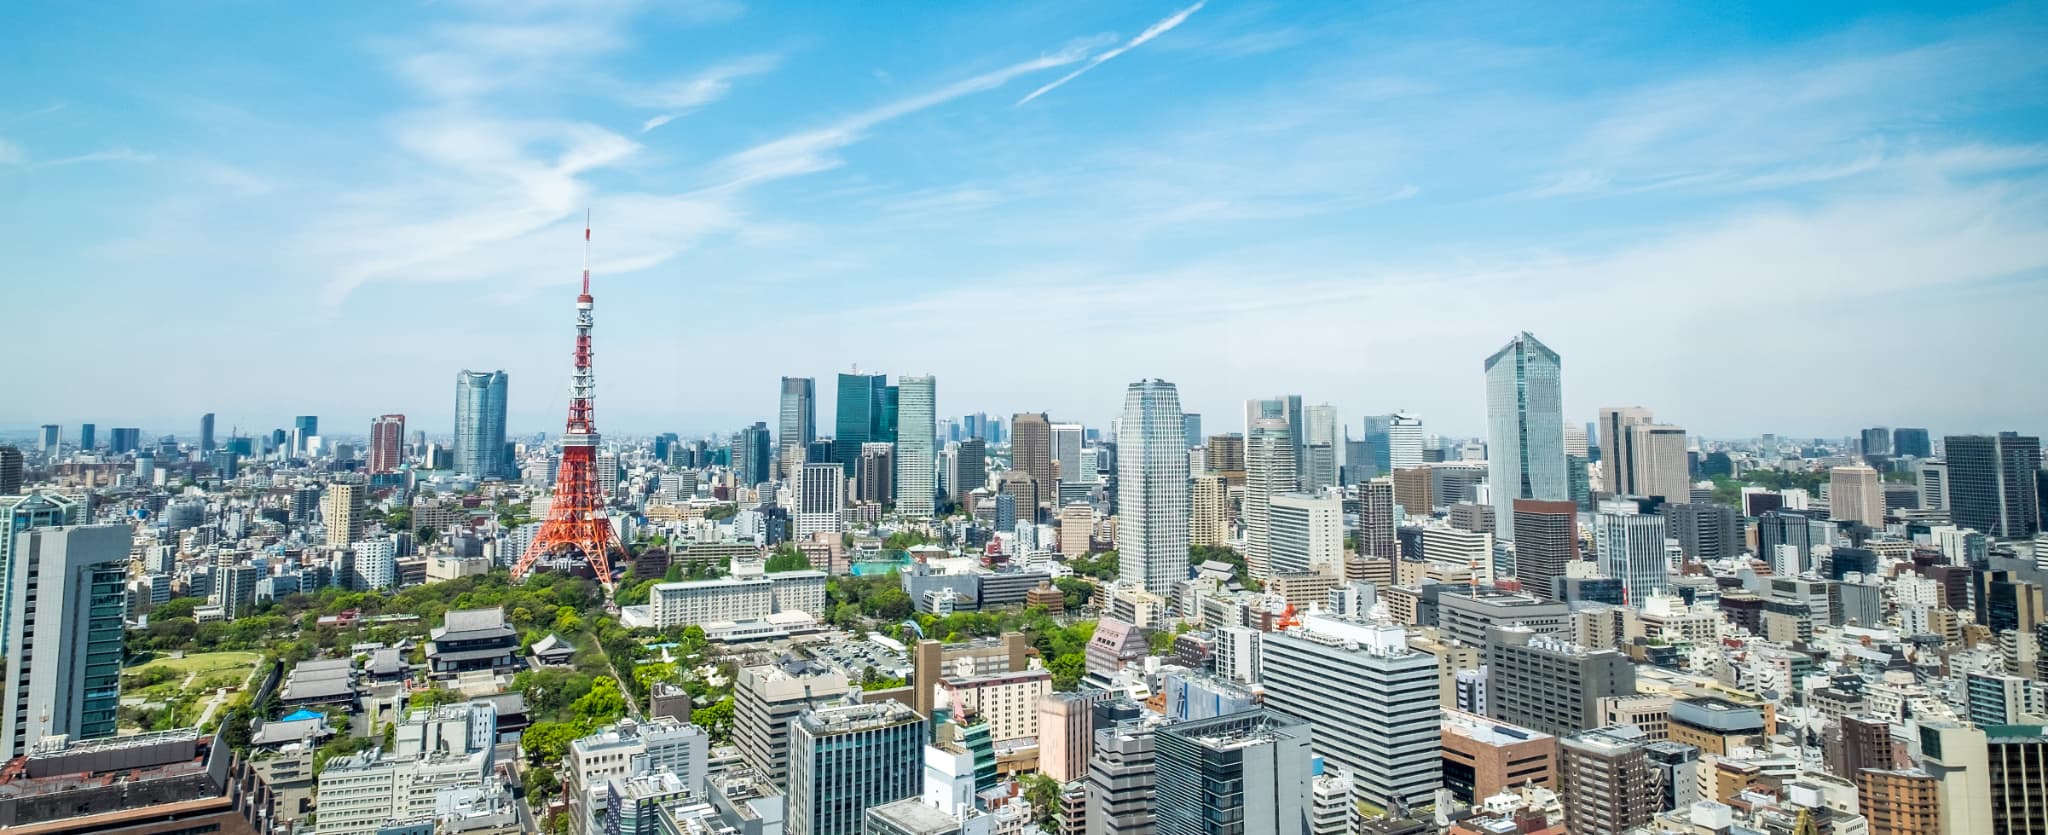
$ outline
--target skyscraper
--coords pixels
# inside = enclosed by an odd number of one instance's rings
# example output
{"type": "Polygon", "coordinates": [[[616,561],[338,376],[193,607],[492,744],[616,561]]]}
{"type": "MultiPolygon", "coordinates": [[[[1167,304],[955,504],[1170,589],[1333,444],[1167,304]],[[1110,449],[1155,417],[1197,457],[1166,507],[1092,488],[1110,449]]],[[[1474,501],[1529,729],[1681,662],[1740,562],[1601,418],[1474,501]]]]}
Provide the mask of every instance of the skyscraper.
{"type": "Polygon", "coordinates": [[[1424,427],[1421,418],[1405,412],[1399,412],[1387,417],[1386,425],[1387,473],[1421,467],[1425,462],[1423,449],[1424,427]]]}
{"type": "Polygon", "coordinates": [[[322,499],[321,510],[326,532],[326,544],[332,547],[347,548],[361,538],[364,511],[366,506],[367,492],[366,486],[344,481],[330,484],[322,499]]]}
{"type": "Polygon", "coordinates": [[[1258,578],[1270,575],[1270,505],[1273,497],[1294,490],[1296,482],[1294,448],[1287,422],[1280,418],[1261,418],[1251,427],[1246,446],[1246,490],[1240,514],[1245,528],[1245,556],[1248,573],[1258,578]]]}
{"type": "Polygon", "coordinates": [[[37,491],[24,495],[0,495],[0,656],[12,655],[16,636],[14,631],[6,627],[13,622],[12,606],[15,595],[11,586],[16,575],[13,569],[15,534],[34,528],[75,525],[80,522],[83,509],[76,501],[60,494],[37,491]]]}
{"type": "Polygon", "coordinates": [[[1183,427],[1184,441],[1189,449],[1201,446],[1203,442],[1201,415],[1194,413],[1183,414],[1183,427]]]}
{"type": "Polygon", "coordinates": [[[1510,540],[1513,535],[1513,501],[1519,497],[1561,502],[1571,498],[1563,444],[1562,398],[1559,355],[1524,331],[1484,361],[1488,405],[1490,490],[1496,510],[1496,535],[1510,540]]]}
{"type": "Polygon", "coordinates": [[[24,479],[24,466],[25,458],[18,448],[10,445],[0,445],[0,497],[17,495],[21,493],[24,479]]]}
{"type": "Polygon", "coordinates": [[[126,571],[131,543],[130,529],[125,525],[41,527],[6,534],[14,539],[8,567],[8,622],[0,626],[18,641],[7,654],[5,676],[6,699],[0,705],[0,758],[10,759],[28,752],[42,739],[55,734],[78,740],[114,736],[120,697],[119,679],[124,633],[126,571]]]}
{"type": "Polygon", "coordinates": [[[1306,835],[1310,832],[1312,767],[1310,728],[1303,720],[1259,708],[1248,711],[1162,727],[1155,735],[1158,835],[1242,835],[1246,833],[1306,835]]]}
{"type": "MultiPolygon", "coordinates": [[[[1046,415],[1042,413],[1019,413],[1013,416],[1010,433],[1011,469],[1029,475],[1035,483],[1037,494],[1042,497],[1049,494],[1056,495],[1057,483],[1052,452],[1051,425],[1046,415]]],[[[1037,520],[1036,508],[1019,506],[1018,511],[1020,518],[1037,520]]]]}
{"type": "Polygon", "coordinates": [[[395,473],[403,459],[403,447],[405,431],[405,416],[401,414],[387,414],[374,419],[370,431],[370,442],[368,460],[368,471],[373,474],[395,473]]]}
{"type": "Polygon", "coordinates": [[[205,452],[211,452],[216,448],[215,437],[215,413],[206,413],[201,417],[200,428],[200,451],[205,452]]]}
{"type": "Polygon", "coordinates": [[[1228,488],[1223,476],[1212,473],[1206,473],[1193,478],[1190,490],[1189,541],[1192,547],[1221,547],[1226,540],[1226,507],[1228,488]]]}
{"type": "Polygon", "coordinates": [[[752,487],[773,480],[771,468],[772,451],[769,430],[766,422],[758,421],[742,430],[735,436],[736,442],[732,449],[732,467],[739,484],[744,487],[752,487]]]}
{"type": "Polygon", "coordinates": [[[1084,427],[1078,423],[1051,423],[1049,429],[1050,433],[1052,456],[1057,466],[1057,477],[1062,484],[1094,484],[1096,475],[1096,467],[1093,454],[1088,454],[1084,463],[1084,427]]]}
{"type": "Polygon", "coordinates": [[[777,441],[779,456],[788,468],[815,438],[815,379],[807,377],[782,377],[777,441]]]}
{"type": "Polygon", "coordinates": [[[1944,445],[1949,474],[1950,517],[1956,525],[1975,529],[1995,538],[2025,538],[2041,531],[2035,472],[2041,468],[2040,438],[2005,431],[1996,435],[1946,436],[1944,445]]]}
{"type": "Polygon", "coordinates": [[[910,707],[898,702],[882,702],[828,706],[805,711],[791,724],[786,829],[790,835],[861,835],[865,809],[919,795],[922,783],[922,753],[930,739],[927,720],[910,707]]]}
{"type": "Polygon", "coordinates": [[[850,373],[839,373],[837,380],[837,397],[835,408],[834,452],[846,478],[854,476],[863,444],[882,440],[882,411],[886,381],[885,375],[859,373],[857,369],[850,373]]]}
{"type": "Polygon", "coordinates": [[[1272,398],[1247,400],[1246,405],[1246,428],[1247,436],[1260,419],[1278,419],[1283,421],[1289,434],[1289,453],[1294,471],[1295,485],[1290,490],[1301,490],[1307,442],[1304,412],[1301,395],[1284,395],[1272,398]]]}
{"type": "Polygon", "coordinates": [[[1594,516],[1596,549],[1602,572],[1608,577],[1622,579],[1625,601],[1632,607],[1640,609],[1649,597],[1666,591],[1670,571],[1669,560],[1665,548],[1666,526],[1664,516],[1627,512],[1600,512],[1594,516]]]}
{"type": "Polygon", "coordinates": [[[984,488],[987,484],[986,455],[986,441],[978,438],[970,438],[961,441],[955,449],[952,458],[952,470],[949,474],[947,481],[950,498],[956,502],[964,501],[973,490],[984,488]]]}
{"type": "Polygon", "coordinates": [[[1892,430],[1892,443],[1893,453],[1899,457],[1907,457],[1926,458],[1931,456],[1931,447],[1929,431],[1924,428],[1912,428],[1900,427],[1892,430]]]}
{"type": "Polygon", "coordinates": [[[1624,448],[1628,442],[1629,430],[1633,426],[1649,424],[1652,420],[1652,413],[1644,407],[1605,407],[1599,410],[1599,438],[1600,459],[1603,466],[1601,489],[1611,495],[1628,495],[1632,492],[1628,487],[1628,456],[1624,448]]]}
{"type": "Polygon", "coordinates": [[[1271,498],[1268,510],[1267,566],[1273,574],[1312,572],[1340,578],[1344,573],[1343,511],[1341,496],[1331,490],[1319,493],[1282,493],[1271,498]]]}
{"type": "MultiPolygon", "coordinates": [[[[1120,522],[1117,539],[1121,555],[1120,578],[1156,594],[1171,594],[1173,585],[1187,578],[1190,513],[1187,457],[1177,390],[1172,383],[1155,379],[1130,383],[1123,409],[1117,461],[1117,487],[1120,522]]],[[[1020,417],[1018,438],[1024,424],[1020,417]]]]}
{"type": "Polygon", "coordinates": [[[1381,476],[1362,483],[1358,486],[1359,506],[1359,529],[1356,536],[1359,556],[1391,560],[1398,558],[1399,552],[1396,529],[1394,483],[1392,478],[1381,476]]]}
{"type": "Polygon", "coordinates": [[[1515,538],[1514,574],[1521,582],[1525,592],[1546,600],[1560,599],[1555,580],[1566,576],[1567,566],[1580,559],[1577,531],[1577,504],[1568,501],[1556,502],[1517,498],[1513,503],[1515,538]]]}
{"type": "Polygon", "coordinates": [[[318,416],[303,415],[294,418],[294,428],[296,435],[296,447],[291,450],[292,454],[305,454],[308,450],[308,439],[315,437],[319,434],[318,416]]]}
{"type": "Polygon", "coordinates": [[[96,425],[92,423],[84,423],[80,425],[79,438],[79,447],[82,451],[89,452],[95,450],[96,440],[96,425]]]}
{"type": "Polygon", "coordinates": [[[900,387],[885,384],[880,391],[880,403],[875,441],[893,444],[898,440],[900,403],[900,387]]]}
{"type": "Polygon", "coordinates": [[[935,377],[927,375],[899,377],[899,428],[897,440],[896,465],[897,510],[911,519],[931,518],[935,511],[936,495],[936,438],[935,377]]]}
{"type": "Polygon", "coordinates": [[[1660,497],[1674,502],[1690,497],[1690,464],[1685,431],[1678,426],[1652,424],[1630,426],[1627,431],[1626,482],[1623,494],[1660,497]]]}
{"type": "Polygon", "coordinates": [[[455,471],[479,479],[504,478],[510,462],[503,461],[506,436],[508,378],[504,371],[476,372],[465,370],[458,373],[454,434],[455,471]]]}
{"type": "Polygon", "coordinates": [[[1866,457],[1887,457],[1893,454],[1893,445],[1892,432],[1887,428],[1882,426],[1863,429],[1860,434],[1862,451],[1866,457]]]}
{"type": "Polygon", "coordinates": [[[1304,430],[1307,434],[1302,450],[1301,473],[1297,476],[1303,490],[1315,490],[1338,486],[1342,451],[1339,420],[1336,408],[1328,403],[1307,407],[1304,419],[1304,430]]]}
{"type": "Polygon", "coordinates": [[[1879,474],[1875,469],[1864,465],[1850,465],[1831,468],[1830,473],[1829,507],[1831,519],[1837,521],[1855,521],[1874,528],[1881,528],[1884,524],[1884,496],[1879,474]]]}
{"type": "Polygon", "coordinates": [[[61,437],[61,426],[54,424],[41,426],[40,437],[40,451],[46,460],[55,456],[59,450],[61,437]]]}

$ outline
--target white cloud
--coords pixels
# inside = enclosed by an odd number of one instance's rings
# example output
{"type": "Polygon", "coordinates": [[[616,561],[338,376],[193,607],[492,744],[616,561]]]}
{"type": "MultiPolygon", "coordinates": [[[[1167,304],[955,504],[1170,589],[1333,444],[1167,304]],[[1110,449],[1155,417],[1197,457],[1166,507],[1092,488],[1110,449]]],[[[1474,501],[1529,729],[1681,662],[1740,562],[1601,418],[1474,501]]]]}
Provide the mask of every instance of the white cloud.
{"type": "Polygon", "coordinates": [[[3,138],[0,138],[0,165],[17,165],[25,162],[26,156],[19,146],[3,138]]]}
{"type": "Polygon", "coordinates": [[[1191,15],[1206,5],[1206,0],[1201,0],[1193,5],[1179,11],[1153,24],[1124,45],[1104,52],[1089,60],[1086,64],[1055,80],[1030,92],[1016,103],[1020,106],[1044,95],[1100,65],[1152,40],[1182,24],[1191,15]]]}
{"type": "Polygon", "coordinates": [[[922,111],[971,94],[998,88],[1017,77],[1075,63],[1085,57],[1078,49],[1072,48],[1053,54],[1023,61],[860,112],[823,128],[795,134],[750,148],[726,158],[717,167],[721,188],[730,189],[832,169],[841,164],[833,152],[860,141],[870,129],[891,120],[922,111]]]}

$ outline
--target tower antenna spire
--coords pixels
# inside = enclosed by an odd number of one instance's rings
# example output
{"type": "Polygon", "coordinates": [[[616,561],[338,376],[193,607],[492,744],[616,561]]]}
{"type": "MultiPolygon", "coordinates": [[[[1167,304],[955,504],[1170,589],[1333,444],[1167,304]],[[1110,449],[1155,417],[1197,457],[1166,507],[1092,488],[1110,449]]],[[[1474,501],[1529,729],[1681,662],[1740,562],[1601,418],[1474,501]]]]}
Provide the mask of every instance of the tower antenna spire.
{"type": "Polygon", "coordinates": [[[591,232],[591,222],[590,209],[586,207],[585,245],[583,251],[583,260],[582,279],[583,295],[589,295],[590,277],[589,259],[591,232]]]}

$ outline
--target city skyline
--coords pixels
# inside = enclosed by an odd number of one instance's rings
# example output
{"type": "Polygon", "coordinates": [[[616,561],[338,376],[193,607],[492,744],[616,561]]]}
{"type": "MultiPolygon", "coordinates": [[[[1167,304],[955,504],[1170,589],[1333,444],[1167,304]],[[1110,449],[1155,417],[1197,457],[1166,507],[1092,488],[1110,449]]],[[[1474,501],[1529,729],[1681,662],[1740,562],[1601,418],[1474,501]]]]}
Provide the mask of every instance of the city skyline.
{"type": "Polygon", "coordinates": [[[1502,334],[1531,330],[1574,364],[1565,414],[1636,402],[1698,435],[1837,435],[1874,422],[1964,432],[2042,429],[2043,395],[2003,383],[2048,368],[2021,340],[2048,258],[2048,208],[2043,207],[2043,15],[2027,7],[1861,7],[1855,20],[1819,11],[1599,7],[1531,22],[1439,5],[1374,12],[1176,3],[1129,7],[1048,7],[882,14],[824,6],[789,16],[724,3],[672,8],[295,9],[272,16],[133,10],[75,28],[50,6],[20,16],[18,58],[39,82],[0,92],[1,244],[16,256],[22,340],[68,346],[88,366],[207,357],[218,348],[159,322],[234,321],[234,343],[259,347],[199,387],[165,374],[99,387],[15,365],[0,371],[0,427],[141,425],[186,436],[206,411],[249,433],[310,412],[351,436],[388,411],[423,429],[450,426],[444,381],[461,368],[501,368],[518,381],[508,421],[514,433],[550,432],[565,407],[559,307],[574,289],[578,210],[595,211],[594,279],[606,308],[607,427],[624,433],[728,431],[774,414],[766,380],[861,365],[947,380],[946,403],[1000,415],[1027,410],[1104,426],[1129,380],[1169,378],[1216,432],[1242,399],[1278,389],[1334,404],[1344,419],[1409,409],[1443,435],[1482,435],[1484,403],[1469,371],[1502,334]],[[1757,374],[1761,362],[1843,365],[1880,356],[1901,377],[1942,379],[1958,396],[1896,399],[1853,386],[1816,398],[1796,375],[1757,374]],[[1009,318],[1032,320],[1052,376],[927,346],[966,343],[1009,318]],[[1916,330],[1983,335],[1892,352],[1892,330],[1824,311],[1843,304],[1911,313],[1916,330]],[[806,338],[759,341],[725,323],[772,322],[806,338]],[[283,405],[275,382],[319,374],[283,405]],[[1770,427],[1750,425],[1756,399],[1776,404],[1770,427]],[[1642,310],[1617,318],[1610,299],[1626,295],[1642,310]],[[696,309],[708,327],[674,326],[696,309]]]}

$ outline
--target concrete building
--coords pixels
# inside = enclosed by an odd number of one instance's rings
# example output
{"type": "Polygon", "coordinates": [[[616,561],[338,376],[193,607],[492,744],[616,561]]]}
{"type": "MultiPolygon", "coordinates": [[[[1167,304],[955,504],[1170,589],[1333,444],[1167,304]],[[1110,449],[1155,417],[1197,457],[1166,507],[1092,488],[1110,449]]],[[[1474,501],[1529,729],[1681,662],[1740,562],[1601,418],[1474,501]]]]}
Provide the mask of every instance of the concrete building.
{"type": "Polygon", "coordinates": [[[1331,491],[1319,494],[1285,493],[1272,497],[1269,509],[1268,567],[1273,576],[1288,573],[1315,573],[1333,577],[1343,577],[1344,549],[1343,510],[1341,496],[1331,491]]]}
{"type": "MultiPolygon", "coordinates": [[[[126,575],[132,538],[128,525],[113,525],[34,527],[17,532],[0,531],[12,540],[6,566],[7,623],[0,624],[10,635],[12,648],[5,657],[5,702],[0,704],[0,761],[30,752],[46,738],[93,739],[115,735],[120,695],[119,675],[123,656],[126,575]]],[[[29,508],[19,503],[14,508],[24,519],[29,508]]]]}
{"type": "Polygon", "coordinates": [[[1229,537],[1227,504],[1229,490],[1225,478],[1218,474],[1204,474],[1193,477],[1190,490],[1189,543],[1190,547],[1221,547],[1229,537]]]}
{"type": "Polygon", "coordinates": [[[1099,718],[1085,791],[1085,819],[1087,835],[1153,835],[1156,831],[1156,721],[1134,719],[1140,710],[1133,704],[1120,711],[1110,702],[1099,707],[1108,714],[1099,718]]]}
{"type": "Polygon", "coordinates": [[[1527,593],[1510,592],[1491,587],[1454,586],[1443,589],[1437,596],[1437,623],[1439,634],[1443,639],[1454,640],[1471,647],[1485,647],[1488,627],[1502,624],[1523,626],[1540,635],[1567,636],[1572,630],[1571,607],[1566,603],[1541,599],[1527,593]]]}
{"type": "Polygon", "coordinates": [[[1219,717],[1168,725],[1155,733],[1158,835],[1231,835],[1255,832],[1283,835],[1309,835],[1312,809],[1311,728],[1300,719],[1260,708],[1219,717]]]}
{"type": "Polygon", "coordinates": [[[701,797],[708,770],[708,738],[704,731],[689,723],[669,718],[644,723],[627,720],[571,742],[563,759],[562,774],[574,835],[597,835],[608,832],[607,811],[618,808],[623,789],[631,780],[651,775],[670,775],[679,779],[681,794],[691,798],[701,797]]]}
{"type": "Polygon", "coordinates": [[[1040,667],[1021,671],[940,677],[935,698],[936,707],[950,708],[957,721],[979,721],[987,724],[991,741],[999,745],[1024,740],[1035,740],[1039,734],[1039,701],[1052,692],[1051,674],[1040,667]]]}
{"type": "Polygon", "coordinates": [[[1557,738],[1551,735],[1457,710],[1445,710],[1441,724],[1442,732],[1443,785],[1461,802],[1472,804],[1501,792],[1532,785],[1556,790],[1553,762],[1558,753],[1557,738]]]}
{"type": "Polygon", "coordinates": [[[1639,610],[1649,598],[1667,591],[1670,572],[1669,557],[1665,546],[1666,530],[1664,517],[1630,512],[1601,512],[1594,516],[1596,550],[1601,570],[1606,576],[1622,580],[1625,603],[1639,610]]]}
{"type": "Polygon", "coordinates": [[[1543,732],[1561,736],[1599,726],[1602,699],[1635,694],[1635,666],[1615,649],[1590,650],[1565,640],[1542,635],[1525,626],[1489,627],[1486,642],[1487,691],[1490,717],[1543,732]]]}
{"type": "Polygon", "coordinates": [[[1630,428],[1651,423],[1653,419],[1651,411],[1642,407],[1604,407],[1599,410],[1598,435],[1602,467],[1601,490],[1608,495],[1630,495],[1635,493],[1628,487],[1631,468],[1627,462],[1631,459],[1626,446],[1631,441],[1630,428]]]}
{"type": "Polygon", "coordinates": [[[367,485],[346,481],[338,481],[328,485],[321,501],[322,518],[326,533],[326,544],[331,547],[346,548],[361,538],[367,495],[367,485]]]}
{"type": "Polygon", "coordinates": [[[1328,761],[1354,772],[1359,798],[1384,807],[1398,798],[1413,804],[1427,803],[1440,782],[1440,741],[1437,661],[1433,656],[1409,649],[1404,629],[1345,621],[1322,615],[1309,615],[1304,629],[1264,635],[1260,643],[1260,672],[1267,689],[1266,707],[1303,720],[1314,728],[1312,747],[1328,761]]]}
{"type": "Polygon", "coordinates": [[[1882,528],[1884,523],[1884,501],[1882,484],[1878,472],[1869,466],[1857,464],[1835,467],[1830,470],[1829,497],[1830,516],[1832,520],[1856,522],[1875,528],[1882,528]]]}
{"type": "Polygon", "coordinates": [[[867,808],[921,795],[923,779],[922,753],[929,739],[929,722],[909,707],[897,702],[826,706],[805,711],[791,725],[787,826],[788,835],[860,835],[867,808]]]}
{"type": "Polygon", "coordinates": [[[766,619],[772,614],[800,612],[818,618],[824,614],[827,574],[819,571],[794,571],[747,578],[729,576],[710,580],[655,584],[650,593],[649,612],[657,629],[728,622],[742,622],[766,619]]]}
{"type": "Polygon", "coordinates": [[[1093,751],[1095,706],[1107,700],[1109,693],[1098,690],[1085,690],[1078,692],[1048,693],[1040,698],[1037,707],[1039,715],[1039,763],[1041,773],[1063,784],[1083,779],[1087,776],[1089,758],[1093,751]]]}
{"type": "Polygon", "coordinates": [[[1394,481],[1388,477],[1378,477],[1358,484],[1359,522],[1356,537],[1359,556],[1387,560],[1399,559],[1399,553],[1396,532],[1398,525],[1394,481]]]}
{"type": "Polygon", "coordinates": [[[1562,738],[1559,747],[1558,781],[1565,808],[1567,830],[1577,835],[1625,835],[1636,828],[1649,825],[1657,812],[1658,793],[1645,790],[1653,785],[1654,777],[1640,732],[1628,726],[1587,731],[1562,738]]]}
{"type": "Polygon", "coordinates": [[[494,775],[497,714],[491,701],[472,702],[412,710],[393,732],[394,746],[391,750],[378,749],[330,759],[318,775],[316,787],[317,821],[315,831],[321,835],[377,835],[393,822],[434,819],[448,801],[462,795],[494,795],[506,792],[494,775]]]}
{"type": "Polygon", "coordinates": [[[1580,559],[1577,519],[1578,509],[1573,502],[1518,499],[1513,502],[1515,536],[1514,573],[1526,593],[1547,600],[1559,600],[1558,580],[1566,576],[1567,569],[1580,559]]]}
{"type": "Polygon", "coordinates": [[[1683,556],[1687,561],[1702,562],[1736,557],[1745,550],[1744,537],[1745,524],[1738,510],[1721,504],[1680,502],[1665,504],[1662,509],[1667,525],[1667,535],[1677,539],[1683,556]]]}
{"type": "Polygon", "coordinates": [[[789,736],[791,724],[806,710],[843,699],[855,686],[843,673],[812,666],[799,660],[781,664],[747,667],[740,671],[734,687],[734,715],[731,737],[742,758],[765,779],[779,787],[786,786],[789,767],[789,736]]]}
{"type": "MultiPolygon", "coordinates": [[[[795,505],[792,509],[793,533],[798,540],[806,540],[819,533],[835,534],[845,529],[846,522],[843,516],[846,478],[844,465],[830,462],[806,462],[798,472],[794,490],[795,505]]],[[[854,467],[858,462],[857,452],[854,456],[854,467]]]]}

